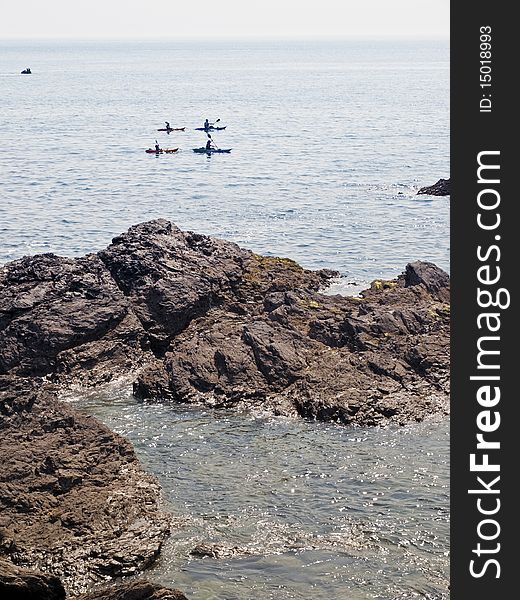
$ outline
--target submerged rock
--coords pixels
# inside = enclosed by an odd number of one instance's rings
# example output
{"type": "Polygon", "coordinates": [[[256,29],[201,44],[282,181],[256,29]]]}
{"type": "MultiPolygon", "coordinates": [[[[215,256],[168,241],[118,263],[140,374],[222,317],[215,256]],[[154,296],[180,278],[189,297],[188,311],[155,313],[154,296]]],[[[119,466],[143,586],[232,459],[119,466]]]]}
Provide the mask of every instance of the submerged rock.
{"type": "Polygon", "coordinates": [[[451,195],[451,182],[450,178],[446,179],[440,178],[434,185],[421,188],[417,193],[417,195],[424,194],[428,195],[441,196],[451,195]]]}
{"type": "Polygon", "coordinates": [[[166,588],[156,584],[140,580],[126,582],[113,586],[100,589],[77,597],[77,600],[188,600],[186,596],[178,590],[166,588]]]}
{"type": "Polygon", "coordinates": [[[222,544],[203,544],[205,543],[196,545],[190,552],[190,555],[197,558],[218,558],[216,559],[228,558],[236,556],[242,556],[250,554],[249,550],[245,548],[240,548],[237,546],[233,546],[222,544]]]}
{"type": "Polygon", "coordinates": [[[184,231],[164,219],[137,225],[115,239],[105,251],[79,259],[65,259],[46,254],[9,263],[0,272],[0,352],[0,372],[21,375],[46,375],[58,382],[94,382],[131,372],[137,373],[133,391],[141,399],[194,402],[216,407],[247,403],[278,413],[364,425],[414,421],[448,409],[449,377],[449,275],[431,263],[411,262],[396,280],[375,282],[358,297],[331,296],[318,293],[336,273],[326,270],[310,272],[289,259],[259,256],[232,243],[184,231]]]}

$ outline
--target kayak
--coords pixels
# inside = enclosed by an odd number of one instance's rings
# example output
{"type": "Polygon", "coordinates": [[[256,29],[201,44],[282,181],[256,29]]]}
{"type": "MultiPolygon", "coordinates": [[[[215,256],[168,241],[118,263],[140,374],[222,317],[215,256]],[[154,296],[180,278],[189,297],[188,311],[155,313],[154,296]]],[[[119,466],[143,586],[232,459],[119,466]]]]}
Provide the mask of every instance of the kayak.
{"type": "Polygon", "coordinates": [[[230,153],[232,149],[219,149],[213,148],[209,149],[203,148],[195,148],[192,150],[196,153],[209,153],[207,154],[214,153],[230,153]]]}
{"type": "Polygon", "coordinates": [[[211,126],[208,128],[201,127],[199,128],[195,128],[195,130],[208,132],[209,131],[220,131],[226,129],[227,126],[219,127],[215,127],[211,126]]]}
{"type": "Polygon", "coordinates": [[[178,151],[179,149],[180,148],[168,149],[161,149],[157,150],[150,148],[145,150],[146,153],[156,154],[165,153],[174,153],[178,151]]]}
{"type": "Polygon", "coordinates": [[[164,131],[168,133],[172,132],[173,131],[185,131],[186,127],[181,127],[183,128],[161,128],[156,131],[164,131]]]}

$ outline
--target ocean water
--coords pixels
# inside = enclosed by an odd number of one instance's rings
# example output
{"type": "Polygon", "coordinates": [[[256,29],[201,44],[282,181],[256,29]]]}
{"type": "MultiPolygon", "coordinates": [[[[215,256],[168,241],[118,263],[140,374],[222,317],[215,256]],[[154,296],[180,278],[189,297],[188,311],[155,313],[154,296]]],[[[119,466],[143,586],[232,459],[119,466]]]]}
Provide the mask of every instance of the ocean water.
{"type": "Polygon", "coordinates": [[[104,247],[130,225],[156,217],[167,217],[183,228],[227,238],[261,253],[289,256],[310,268],[333,267],[350,278],[364,281],[398,274],[410,259],[432,260],[447,270],[449,266],[449,199],[414,195],[418,188],[449,176],[449,48],[447,42],[280,42],[96,42],[0,42],[0,203],[1,263],[36,251],[78,256],[104,247]],[[195,155],[191,149],[205,144],[205,133],[192,130],[207,117],[227,125],[226,131],[213,134],[218,147],[232,148],[231,155],[195,155]],[[163,147],[180,147],[178,154],[157,156],[143,153],[157,139],[163,147]],[[155,131],[165,120],[188,131],[169,134],[155,131]],[[34,75],[19,75],[24,66],[31,66],[34,75]]]}
{"type": "MultiPolygon", "coordinates": [[[[447,42],[390,41],[279,42],[0,42],[0,263],[40,251],[75,256],[101,249],[133,223],[157,217],[168,217],[182,228],[227,238],[260,253],[289,256],[308,268],[336,268],[344,277],[336,291],[380,277],[395,277],[411,259],[431,260],[449,271],[449,198],[415,196],[418,188],[449,176],[449,48],[447,42]],[[228,126],[213,136],[218,146],[232,148],[230,155],[198,156],[191,149],[205,144],[205,133],[194,131],[207,116],[228,126]],[[163,147],[180,147],[176,154],[155,156],[144,153],[157,139],[163,147]],[[157,130],[167,120],[188,130],[168,135],[157,130]],[[18,74],[29,65],[34,75],[18,74]]],[[[121,384],[74,396],[72,401],[130,439],[145,466],[159,477],[168,506],[177,517],[174,532],[150,578],[182,589],[194,600],[304,599],[309,600],[447,598],[449,562],[449,428],[445,418],[399,428],[363,430],[245,413],[211,412],[196,407],[141,405],[131,397],[128,385],[121,384]],[[219,544],[222,558],[194,558],[189,550],[203,542],[219,544]]]]}
{"type": "Polygon", "coordinates": [[[118,385],[68,399],[132,441],[145,467],[159,477],[167,506],[175,516],[173,530],[155,567],[146,576],[162,584],[179,587],[192,600],[376,600],[448,599],[449,567],[449,426],[445,418],[399,428],[355,428],[245,412],[209,411],[196,407],[141,404],[131,397],[130,389],[118,385]],[[216,545],[219,557],[196,558],[189,553],[199,544],[216,545]]]}

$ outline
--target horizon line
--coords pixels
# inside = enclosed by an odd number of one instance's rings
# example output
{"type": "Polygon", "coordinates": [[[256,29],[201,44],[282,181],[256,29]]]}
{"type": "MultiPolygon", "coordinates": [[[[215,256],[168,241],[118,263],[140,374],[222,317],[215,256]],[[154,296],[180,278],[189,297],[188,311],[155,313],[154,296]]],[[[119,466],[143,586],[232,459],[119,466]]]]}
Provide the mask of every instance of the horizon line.
{"type": "Polygon", "coordinates": [[[253,35],[207,36],[190,35],[170,36],[155,36],[151,37],[143,36],[45,36],[20,37],[16,36],[0,37],[0,42],[37,42],[41,41],[54,42],[121,42],[125,41],[146,42],[199,42],[204,41],[211,42],[280,41],[380,41],[390,40],[413,41],[450,41],[450,34],[433,34],[426,36],[415,34],[361,34],[339,35],[313,34],[279,34],[273,35],[265,34],[257,34],[253,35]]]}

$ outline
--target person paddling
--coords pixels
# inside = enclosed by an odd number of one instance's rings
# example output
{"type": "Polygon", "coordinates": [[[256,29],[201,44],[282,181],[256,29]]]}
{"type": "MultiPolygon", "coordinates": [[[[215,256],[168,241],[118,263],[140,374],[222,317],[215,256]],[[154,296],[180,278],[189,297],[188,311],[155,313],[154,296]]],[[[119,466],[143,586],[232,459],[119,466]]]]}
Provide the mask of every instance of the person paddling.
{"type": "Polygon", "coordinates": [[[171,129],[170,124],[169,122],[165,121],[166,129],[166,130],[170,130],[171,129]]]}
{"type": "Polygon", "coordinates": [[[160,147],[156,139],[155,142],[155,150],[158,154],[160,151],[160,147]]]}
{"type": "Polygon", "coordinates": [[[212,139],[210,138],[209,138],[206,144],[206,150],[210,151],[211,150],[213,149],[212,139]]]}
{"type": "Polygon", "coordinates": [[[204,123],[204,129],[207,130],[210,128],[210,124],[208,119],[206,118],[205,122],[204,123]]]}

